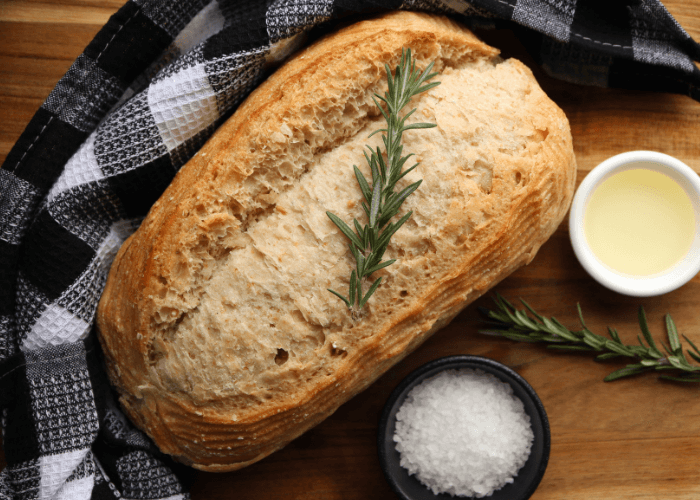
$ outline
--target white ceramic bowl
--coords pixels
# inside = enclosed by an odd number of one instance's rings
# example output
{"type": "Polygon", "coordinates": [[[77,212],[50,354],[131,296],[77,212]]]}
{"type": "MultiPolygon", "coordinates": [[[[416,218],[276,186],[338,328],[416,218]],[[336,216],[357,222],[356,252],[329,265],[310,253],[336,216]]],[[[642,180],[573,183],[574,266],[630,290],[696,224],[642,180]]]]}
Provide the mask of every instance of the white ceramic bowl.
{"type": "Polygon", "coordinates": [[[574,197],[570,212],[569,223],[570,239],[576,255],[581,264],[592,277],[607,288],[625,295],[643,297],[660,295],[679,288],[700,272],[700,176],[680,160],[661,153],[649,151],[633,151],[617,155],[603,162],[592,170],[581,183],[574,197]],[[695,214],[696,229],[694,239],[688,252],[677,264],[662,272],[646,276],[633,276],[614,271],[599,260],[588,245],[584,230],[584,218],[589,200],[594,190],[605,180],[614,174],[632,168],[639,168],[639,162],[645,162],[644,168],[654,169],[671,177],[683,188],[690,198],[695,214]]]}

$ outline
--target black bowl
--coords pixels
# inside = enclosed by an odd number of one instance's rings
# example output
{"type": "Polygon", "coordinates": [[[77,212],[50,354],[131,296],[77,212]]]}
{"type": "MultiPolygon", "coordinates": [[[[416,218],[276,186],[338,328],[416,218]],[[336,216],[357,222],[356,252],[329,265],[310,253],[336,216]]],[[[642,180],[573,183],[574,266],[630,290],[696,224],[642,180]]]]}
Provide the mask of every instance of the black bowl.
{"type": "Polygon", "coordinates": [[[487,358],[475,356],[457,355],[437,359],[422,366],[407,376],[392,393],[384,408],[379,425],[378,438],[379,459],[387,481],[398,496],[405,500],[430,500],[464,498],[443,494],[436,495],[400,465],[400,453],[396,450],[393,439],[396,423],[396,414],[410,391],[414,386],[444,370],[455,369],[478,369],[491,374],[512,387],[515,395],[522,400],[526,413],[530,416],[534,439],[530,454],[525,464],[511,483],[506,485],[486,498],[492,500],[526,500],[533,494],[542,479],[548,463],[551,439],[548,420],[543,404],[531,386],[516,372],[502,364],[487,358]]]}

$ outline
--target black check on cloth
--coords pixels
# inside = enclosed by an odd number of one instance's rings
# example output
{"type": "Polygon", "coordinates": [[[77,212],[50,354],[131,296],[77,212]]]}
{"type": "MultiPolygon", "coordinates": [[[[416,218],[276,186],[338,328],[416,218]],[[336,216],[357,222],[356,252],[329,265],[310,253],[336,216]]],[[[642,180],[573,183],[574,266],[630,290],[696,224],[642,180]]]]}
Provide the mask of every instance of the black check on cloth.
{"type": "Polygon", "coordinates": [[[700,101],[700,73],[693,62],[700,60],[700,48],[656,0],[129,0],[108,22],[70,67],[30,122],[0,170],[0,405],[7,466],[0,475],[0,499],[186,499],[188,471],[160,453],[150,440],[122,415],[106,379],[93,329],[96,309],[111,261],[120,245],[134,230],[176,173],[276,63],[301,45],[308,33],[351,15],[404,9],[440,12],[474,26],[512,27],[546,73],[574,83],[680,93],[700,101]]]}

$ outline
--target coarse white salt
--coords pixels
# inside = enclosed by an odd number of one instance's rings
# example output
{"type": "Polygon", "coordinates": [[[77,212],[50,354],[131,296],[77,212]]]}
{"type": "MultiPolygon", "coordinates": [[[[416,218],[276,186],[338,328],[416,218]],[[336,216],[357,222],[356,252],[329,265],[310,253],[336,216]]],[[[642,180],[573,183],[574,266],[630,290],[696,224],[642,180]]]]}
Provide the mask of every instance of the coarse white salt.
{"type": "Polygon", "coordinates": [[[411,390],[396,415],[396,429],[393,438],[400,456],[400,465],[436,494],[445,493],[455,496],[485,497],[511,482],[526,462],[534,439],[531,423],[521,400],[513,394],[512,387],[491,374],[471,369],[451,369],[443,372],[422,382],[411,390]]]}

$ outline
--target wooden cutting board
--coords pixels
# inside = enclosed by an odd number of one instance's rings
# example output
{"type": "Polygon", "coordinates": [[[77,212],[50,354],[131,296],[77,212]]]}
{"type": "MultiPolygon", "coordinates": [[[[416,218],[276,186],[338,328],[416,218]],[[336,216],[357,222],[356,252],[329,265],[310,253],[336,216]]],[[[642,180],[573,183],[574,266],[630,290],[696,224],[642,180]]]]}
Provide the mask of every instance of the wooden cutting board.
{"type": "MultiPolygon", "coordinates": [[[[604,375],[622,366],[616,362],[598,363],[586,355],[552,353],[544,348],[480,335],[477,306],[491,306],[488,295],[464,311],[449,325],[359,396],[348,402],[324,423],[268,458],[241,471],[223,474],[199,473],[192,488],[192,499],[395,499],[380,470],[375,443],[379,414],[392,389],[411,371],[431,359],[454,354],[484,355],[510,366],[526,378],[539,394],[549,415],[552,437],[550,465],[533,499],[700,499],[700,476],[697,465],[700,454],[700,385],[685,385],[660,381],[652,374],[605,384],[604,375]]],[[[548,78],[533,64],[510,31],[483,33],[488,42],[529,63],[545,91],[564,109],[571,123],[580,182],[591,169],[606,158],[627,150],[655,150],[677,157],[700,173],[700,104],[682,96],[575,86],[548,78]]],[[[121,0],[0,0],[0,163],[30,119],[62,75],[112,13],[122,5],[121,0]]],[[[680,331],[700,345],[700,276],[678,290],[661,297],[645,299],[630,298],[608,291],[595,283],[578,264],[569,243],[567,226],[564,222],[531,263],[498,285],[496,291],[514,301],[521,297],[546,316],[554,316],[570,328],[577,328],[576,302],[581,303],[589,328],[603,334],[607,325],[616,327],[625,341],[633,343],[638,335],[637,308],[644,306],[655,338],[663,339],[663,314],[671,313],[680,331]]],[[[664,4],[693,38],[700,41],[700,0],[667,0],[664,4]]]]}

